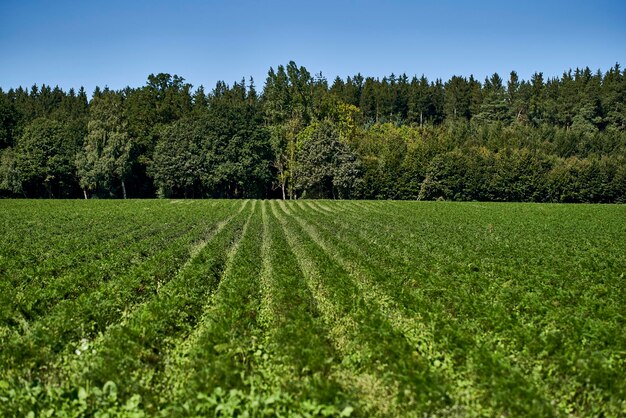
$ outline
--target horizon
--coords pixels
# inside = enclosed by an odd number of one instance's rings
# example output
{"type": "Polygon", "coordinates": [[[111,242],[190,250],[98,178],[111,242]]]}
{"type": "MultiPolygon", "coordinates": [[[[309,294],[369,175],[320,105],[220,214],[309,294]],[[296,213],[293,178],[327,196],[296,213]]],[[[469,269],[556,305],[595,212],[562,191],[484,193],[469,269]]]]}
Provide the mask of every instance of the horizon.
{"type": "MultiPolygon", "coordinates": [[[[20,88],[26,91],[30,91],[33,87],[42,88],[43,86],[60,89],[67,92],[72,89],[76,92],[83,88],[90,99],[97,88],[101,90],[107,89],[115,91],[119,91],[128,88],[134,89],[144,87],[147,83],[148,77],[152,75],[165,74],[181,77],[185,83],[191,84],[193,92],[202,86],[207,94],[211,92],[217,83],[224,82],[228,87],[232,87],[234,83],[239,83],[244,79],[248,88],[251,78],[254,82],[254,85],[257,91],[263,91],[265,87],[265,77],[262,84],[252,77],[241,77],[237,80],[230,81],[224,80],[218,80],[211,86],[202,84],[198,85],[191,83],[181,74],[173,74],[161,72],[153,72],[146,75],[143,84],[137,85],[128,85],[117,88],[112,88],[107,85],[96,85],[91,91],[81,86],[72,86],[65,88],[57,84],[39,83],[35,83],[29,86],[23,85],[10,87],[6,88],[0,87],[0,91],[8,92],[10,89],[16,90],[20,88]]],[[[619,66],[622,72],[626,71],[618,61],[608,68],[596,68],[584,67],[570,68],[561,72],[560,75],[548,76],[540,70],[534,73],[543,74],[544,82],[553,79],[557,79],[569,72],[573,73],[578,70],[583,71],[587,68],[595,75],[599,70],[603,76],[612,68],[619,66]]],[[[384,78],[388,78],[392,75],[399,76],[406,75],[410,81],[413,77],[420,78],[425,74],[390,73],[390,74],[379,76],[371,76],[367,74],[358,73],[342,77],[338,76],[333,77],[328,77],[324,74],[321,75],[327,80],[330,88],[336,77],[340,77],[344,81],[349,77],[360,75],[366,78],[371,77],[378,81],[384,78]]],[[[474,74],[465,75],[463,74],[454,74],[445,79],[440,77],[432,78],[426,77],[429,83],[434,83],[439,80],[444,83],[453,77],[461,77],[467,79],[472,77],[482,84],[485,82],[485,77],[491,77],[494,73],[481,78],[475,77],[474,74]]],[[[505,83],[508,79],[511,72],[516,70],[512,70],[503,74],[497,73],[502,78],[505,83]]],[[[307,68],[313,78],[319,73],[307,68]]],[[[529,82],[530,78],[520,77],[520,82],[529,82]]],[[[275,71],[279,65],[286,66],[289,62],[268,68],[268,72],[272,67],[275,71]]]]}

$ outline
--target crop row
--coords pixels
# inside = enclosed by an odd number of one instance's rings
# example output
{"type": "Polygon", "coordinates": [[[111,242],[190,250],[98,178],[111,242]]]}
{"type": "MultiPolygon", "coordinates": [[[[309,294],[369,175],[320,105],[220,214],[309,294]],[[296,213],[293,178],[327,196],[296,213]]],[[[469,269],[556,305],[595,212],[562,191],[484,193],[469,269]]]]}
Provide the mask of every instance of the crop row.
{"type": "Polygon", "coordinates": [[[404,205],[353,202],[343,206],[343,210],[324,219],[319,209],[310,219],[330,231],[329,238],[338,237],[333,251],[351,262],[374,264],[372,272],[391,299],[402,303],[409,315],[422,316],[433,332],[435,351],[446,355],[433,361],[449,369],[456,406],[471,411],[482,410],[486,416],[506,410],[519,414],[554,415],[577,413],[620,412],[624,407],[624,388],[617,384],[623,371],[625,342],[622,323],[624,290],[619,283],[623,253],[615,247],[623,246],[624,225],[612,210],[599,211],[597,207],[578,207],[574,215],[581,218],[565,222],[558,212],[565,209],[561,206],[488,205],[489,212],[480,206],[463,205],[465,213],[455,210],[453,205],[416,205],[423,213],[404,205]],[[522,212],[520,217],[511,216],[516,210],[522,212]],[[588,223],[595,211],[599,217],[588,223]],[[601,261],[593,253],[605,255],[601,261]]]}
{"type": "MultiPolygon", "coordinates": [[[[222,205],[215,210],[199,207],[196,216],[187,216],[161,226],[161,233],[141,241],[145,258],[139,263],[127,262],[127,268],[109,280],[96,280],[96,285],[73,298],[63,299],[57,303],[44,315],[33,320],[22,327],[7,327],[2,336],[3,349],[0,356],[4,377],[11,385],[27,388],[35,382],[55,382],[59,377],[59,371],[54,366],[62,356],[75,351],[103,333],[112,325],[130,315],[134,309],[157,294],[181,268],[184,262],[193,256],[195,246],[209,235],[219,220],[228,217],[232,211],[232,205],[222,205]]],[[[120,255],[128,250],[123,245],[118,248],[120,255]]]]}
{"type": "MultiPolygon", "coordinates": [[[[624,265],[626,227],[621,207],[420,202],[256,201],[182,202],[134,202],[108,218],[103,211],[90,206],[78,215],[57,208],[71,238],[49,237],[54,246],[81,253],[79,261],[69,261],[55,248],[35,277],[19,264],[44,248],[45,235],[24,240],[17,259],[4,264],[3,271],[11,274],[0,356],[0,410],[9,415],[82,415],[271,416],[423,416],[517,416],[618,415],[626,413],[626,389],[623,385],[626,356],[624,265]],[[74,235],[102,215],[103,242],[86,237],[82,248],[74,235]],[[126,214],[145,210],[145,215],[130,221],[126,214]],[[107,271],[107,277],[92,274],[99,268],[107,271]],[[55,259],[64,268],[55,274],[55,259]],[[107,270],[105,260],[118,260],[107,270]]],[[[20,238],[7,228],[11,248],[19,248],[20,238]]],[[[3,261],[9,254],[8,246],[2,246],[3,261]]]]}

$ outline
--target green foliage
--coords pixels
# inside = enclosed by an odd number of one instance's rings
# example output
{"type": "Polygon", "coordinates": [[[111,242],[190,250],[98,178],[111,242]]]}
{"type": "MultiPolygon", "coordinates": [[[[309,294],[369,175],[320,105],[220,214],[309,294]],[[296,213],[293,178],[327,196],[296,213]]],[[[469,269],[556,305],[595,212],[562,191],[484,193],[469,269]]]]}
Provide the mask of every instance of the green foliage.
{"type": "Polygon", "coordinates": [[[294,175],[296,188],[301,191],[301,197],[326,198],[350,198],[352,193],[359,188],[361,171],[360,163],[347,144],[340,142],[340,135],[336,127],[330,121],[326,120],[315,125],[303,135],[301,148],[298,152],[297,158],[298,162],[294,175]]]}
{"type": "Polygon", "coordinates": [[[93,100],[90,109],[90,117],[88,125],[88,133],[85,139],[82,151],[77,154],[76,161],[81,187],[85,190],[97,190],[99,186],[109,190],[113,184],[114,180],[121,183],[123,190],[123,197],[126,198],[125,181],[130,171],[131,161],[130,161],[133,144],[128,135],[127,123],[123,115],[122,98],[117,94],[108,90],[93,100]]]}
{"type": "Polygon", "coordinates": [[[61,123],[51,119],[39,118],[27,126],[19,138],[15,148],[15,169],[24,189],[34,194],[39,193],[38,188],[43,186],[49,197],[62,196],[66,185],[71,184],[74,173],[72,158],[76,151],[76,145],[66,136],[67,132],[61,123]]]}
{"type": "MultiPolygon", "coordinates": [[[[4,201],[0,215],[0,312],[0,414],[6,416],[351,416],[619,416],[626,413],[624,380],[626,339],[623,329],[624,306],[625,214],[621,205],[584,205],[302,200],[296,202],[160,200],[152,201],[4,201]],[[45,251],[46,260],[34,262],[45,251]]],[[[464,162],[462,154],[449,157],[460,165],[478,158],[501,159],[482,148],[464,162]]],[[[609,170],[606,159],[594,162],[593,170],[609,170]]],[[[579,161],[567,160],[568,166],[591,170],[579,161]]]]}
{"type": "MultiPolygon", "coordinates": [[[[116,91],[96,88],[89,103],[84,89],[66,91],[46,85],[0,91],[0,196],[63,197],[255,197],[297,199],[307,187],[308,195],[380,199],[427,199],[436,196],[451,200],[613,202],[624,201],[620,177],[586,178],[597,169],[564,169],[569,159],[578,159],[585,168],[602,159],[604,166],[617,167],[626,155],[626,75],[618,63],[604,73],[587,68],[565,71],[561,77],[547,78],[540,72],[523,81],[513,70],[506,81],[496,73],[481,82],[473,77],[454,76],[447,80],[393,74],[379,78],[358,75],[328,81],[322,73],[314,74],[292,61],[269,70],[262,90],[257,92],[252,79],[228,84],[220,80],[208,94],[202,85],[194,90],[181,76],[162,73],[149,75],[144,86],[116,91]],[[341,144],[347,144],[361,168],[344,172],[339,192],[327,184],[313,192],[310,185],[304,187],[301,167],[313,161],[311,155],[301,153],[307,137],[328,119],[335,125],[341,144]],[[566,172],[574,189],[556,185],[563,181],[549,177],[553,169],[566,172]],[[534,177],[520,167],[528,162],[540,171],[534,177]],[[509,162],[516,172],[503,173],[498,163],[509,162]],[[42,120],[60,124],[55,129],[41,130],[42,120]],[[472,178],[443,178],[448,174],[460,177],[465,168],[472,178]],[[35,149],[39,141],[51,158],[35,149]],[[592,183],[603,187],[593,191],[585,189],[592,183]],[[432,181],[441,183],[442,190],[434,190],[432,181]]],[[[347,155],[342,148],[337,150],[339,160],[347,155]]],[[[323,147],[314,152],[329,152],[330,148],[323,147]]]]}
{"type": "Polygon", "coordinates": [[[16,163],[16,158],[15,153],[12,148],[7,148],[0,151],[0,192],[4,190],[11,194],[16,194],[22,192],[22,185],[16,163]]]}
{"type": "Polygon", "coordinates": [[[14,131],[17,120],[17,113],[13,104],[9,96],[0,89],[0,150],[4,148],[12,146],[14,143],[14,131]]]}
{"type": "Polygon", "coordinates": [[[230,88],[222,83],[218,83],[209,101],[209,111],[206,116],[204,129],[206,145],[205,152],[208,166],[207,175],[201,179],[213,196],[232,198],[265,196],[271,178],[271,151],[268,131],[263,127],[259,103],[253,86],[246,88],[243,80],[230,88]]]}
{"type": "Polygon", "coordinates": [[[160,197],[168,197],[181,195],[185,197],[202,196],[201,179],[207,175],[205,144],[205,137],[207,133],[203,128],[205,124],[198,120],[184,119],[165,127],[156,146],[152,163],[150,167],[150,173],[153,178],[160,197]]]}

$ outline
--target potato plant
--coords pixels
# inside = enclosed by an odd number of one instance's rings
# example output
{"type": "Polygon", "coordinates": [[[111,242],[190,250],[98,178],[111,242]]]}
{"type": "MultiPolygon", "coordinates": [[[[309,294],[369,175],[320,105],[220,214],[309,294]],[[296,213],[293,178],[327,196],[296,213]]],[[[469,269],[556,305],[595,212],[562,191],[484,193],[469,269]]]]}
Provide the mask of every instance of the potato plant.
{"type": "Polygon", "coordinates": [[[33,201],[0,201],[0,416],[517,416],[618,416],[626,414],[626,275],[626,209],[622,206],[493,203],[227,200],[33,201]]]}

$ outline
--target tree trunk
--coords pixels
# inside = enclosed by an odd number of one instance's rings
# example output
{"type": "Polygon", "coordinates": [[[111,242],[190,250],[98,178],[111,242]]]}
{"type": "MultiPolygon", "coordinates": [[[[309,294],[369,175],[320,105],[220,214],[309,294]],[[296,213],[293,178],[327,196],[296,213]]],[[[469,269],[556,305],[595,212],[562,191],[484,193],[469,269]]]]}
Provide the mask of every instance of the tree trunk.
{"type": "Polygon", "coordinates": [[[88,198],[86,189],[83,189],[84,199],[87,200],[88,198]]]}
{"type": "Polygon", "coordinates": [[[126,189],[124,180],[121,181],[121,182],[123,193],[123,198],[126,199],[127,197],[126,189]]]}
{"type": "Polygon", "coordinates": [[[285,187],[285,182],[282,182],[281,185],[282,195],[282,199],[285,200],[286,200],[285,187]]]}
{"type": "Polygon", "coordinates": [[[50,199],[54,198],[53,191],[52,193],[52,188],[48,182],[45,182],[45,187],[48,194],[48,198],[50,199]]]}
{"type": "Polygon", "coordinates": [[[420,111],[420,127],[424,126],[423,125],[423,113],[424,112],[420,111]]]}

